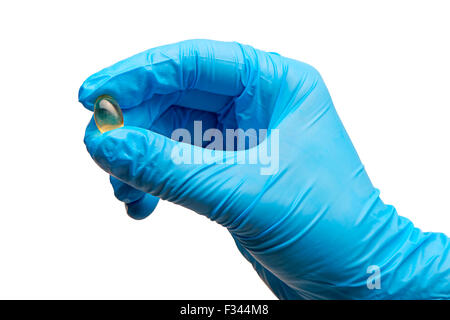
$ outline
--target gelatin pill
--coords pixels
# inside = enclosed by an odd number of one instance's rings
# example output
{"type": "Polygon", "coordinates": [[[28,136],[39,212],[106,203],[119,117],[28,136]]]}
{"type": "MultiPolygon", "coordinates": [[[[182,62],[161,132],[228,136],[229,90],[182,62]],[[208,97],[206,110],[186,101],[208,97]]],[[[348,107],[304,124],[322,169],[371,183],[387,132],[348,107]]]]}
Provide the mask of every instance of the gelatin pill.
{"type": "Polygon", "coordinates": [[[96,100],[94,106],[94,119],[97,126],[100,132],[104,133],[111,130],[123,127],[124,123],[123,115],[119,105],[116,100],[112,97],[108,95],[100,95],[96,100]]]}

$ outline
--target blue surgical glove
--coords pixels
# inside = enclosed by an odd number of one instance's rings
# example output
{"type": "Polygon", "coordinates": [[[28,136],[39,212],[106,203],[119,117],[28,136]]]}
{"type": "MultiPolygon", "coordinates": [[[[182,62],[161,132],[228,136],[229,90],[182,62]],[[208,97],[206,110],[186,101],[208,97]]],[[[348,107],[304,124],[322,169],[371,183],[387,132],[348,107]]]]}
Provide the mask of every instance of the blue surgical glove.
{"type": "Polygon", "coordinates": [[[98,95],[108,94],[116,98],[124,111],[125,127],[100,134],[92,119],[86,130],[85,142],[90,155],[99,166],[111,175],[116,196],[127,204],[130,215],[141,218],[151,212],[159,198],[181,205],[207,217],[228,229],[241,252],[277,297],[284,299],[429,299],[450,298],[450,241],[444,234],[421,232],[407,219],[398,215],[394,207],[384,204],[370,180],[336,112],[326,87],[318,72],[307,64],[272,53],[263,52],[246,45],[205,40],[193,40],[151,49],[118,63],[91,76],[83,84],[79,92],[79,101],[91,111],[98,95]],[[170,139],[175,129],[183,128],[196,137],[195,122],[202,124],[202,132],[215,128],[225,135],[227,129],[267,129],[267,137],[253,145],[230,149],[210,148],[211,141],[197,139],[190,144],[170,139]],[[237,161],[241,157],[257,151],[271,155],[271,161],[237,161]],[[180,161],[183,156],[197,154],[197,162],[180,161]]]}

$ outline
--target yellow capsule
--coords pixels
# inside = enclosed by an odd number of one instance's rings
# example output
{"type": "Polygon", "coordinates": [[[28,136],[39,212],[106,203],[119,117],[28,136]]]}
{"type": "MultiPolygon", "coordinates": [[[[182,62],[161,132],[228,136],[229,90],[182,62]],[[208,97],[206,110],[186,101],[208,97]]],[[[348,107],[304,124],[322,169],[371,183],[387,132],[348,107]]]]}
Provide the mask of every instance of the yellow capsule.
{"type": "Polygon", "coordinates": [[[100,132],[103,133],[118,128],[123,127],[124,123],[123,115],[119,105],[116,100],[112,97],[108,95],[100,95],[96,100],[94,106],[94,119],[97,126],[100,132]]]}

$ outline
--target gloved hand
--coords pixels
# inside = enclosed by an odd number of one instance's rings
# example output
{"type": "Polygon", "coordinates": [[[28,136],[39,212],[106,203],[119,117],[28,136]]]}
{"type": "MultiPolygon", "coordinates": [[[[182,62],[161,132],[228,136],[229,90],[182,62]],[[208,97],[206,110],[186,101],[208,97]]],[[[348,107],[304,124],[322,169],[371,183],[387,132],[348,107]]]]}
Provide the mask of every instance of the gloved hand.
{"type": "Polygon", "coordinates": [[[100,134],[92,119],[86,131],[85,142],[90,155],[100,167],[113,176],[112,181],[118,198],[135,206],[137,215],[143,217],[156,205],[156,197],[184,206],[217,222],[229,230],[241,252],[275,294],[282,299],[401,299],[450,298],[450,241],[444,234],[420,232],[408,219],[399,216],[394,207],[383,203],[368,177],[336,112],[326,87],[318,72],[309,65],[245,45],[204,40],[194,40],[156,48],[141,53],[92,75],[83,83],[78,98],[90,111],[98,95],[108,94],[116,98],[124,112],[125,127],[100,134]],[[268,129],[268,138],[259,140],[257,145],[236,147],[232,150],[212,150],[208,141],[196,141],[189,144],[169,139],[176,128],[183,128],[196,137],[194,121],[202,121],[202,132],[215,127],[226,135],[226,129],[268,129]],[[272,151],[272,172],[264,161],[238,163],[237,159],[255,151],[264,152],[272,151]],[[196,163],[180,162],[177,155],[198,155],[196,163]]]}

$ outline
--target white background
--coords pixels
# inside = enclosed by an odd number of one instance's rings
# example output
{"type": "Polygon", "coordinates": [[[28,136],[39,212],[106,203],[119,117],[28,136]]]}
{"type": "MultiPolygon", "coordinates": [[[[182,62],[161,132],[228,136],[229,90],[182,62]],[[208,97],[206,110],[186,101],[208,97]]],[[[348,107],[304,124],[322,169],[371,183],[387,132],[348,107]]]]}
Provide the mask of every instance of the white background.
{"type": "Polygon", "coordinates": [[[450,8],[445,1],[372,1],[131,1],[2,1],[0,5],[0,129],[1,137],[0,166],[0,298],[195,298],[215,299],[274,298],[244,258],[239,254],[226,230],[195,213],[163,201],[152,216],[144,221],[134,221],[127,217],[122,203],[115,199],[107,177],[90,158],[82,142],[85,127],[92,114],[77,102],[78,88],[86,77],[104,67],[145,49],[190,38],[207,38],[245,43],[264,50],[273,51],[314,65],[321,73],[328,86],[337,109],[375,186],[379,188],[384,201],[395,205],[399,212],[424,230],[450,233],[449,195],[450,79],[450,8]]]}

